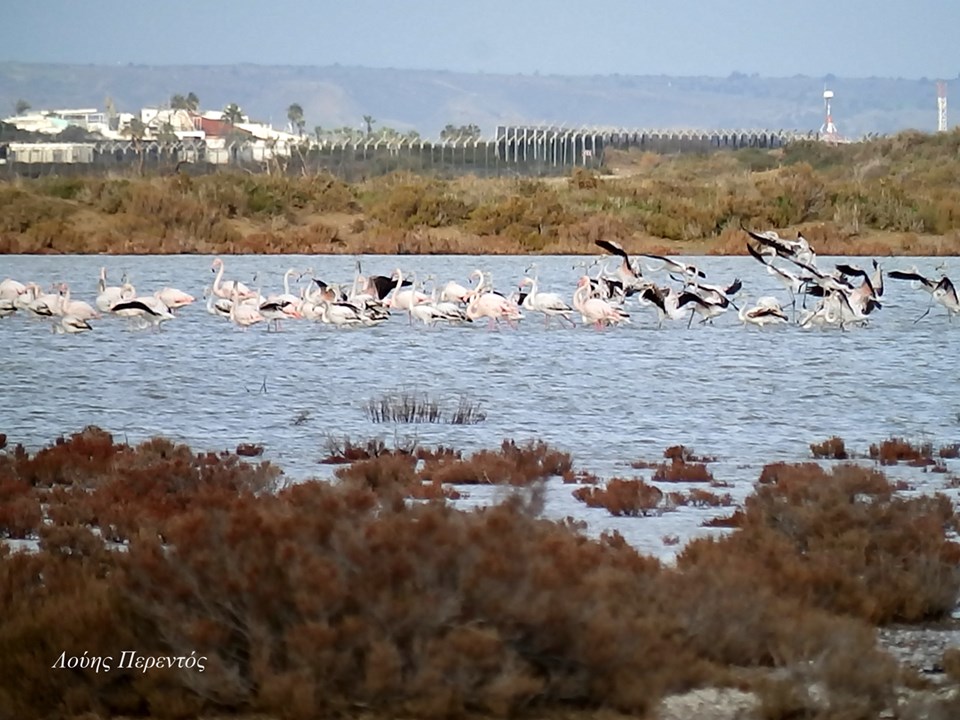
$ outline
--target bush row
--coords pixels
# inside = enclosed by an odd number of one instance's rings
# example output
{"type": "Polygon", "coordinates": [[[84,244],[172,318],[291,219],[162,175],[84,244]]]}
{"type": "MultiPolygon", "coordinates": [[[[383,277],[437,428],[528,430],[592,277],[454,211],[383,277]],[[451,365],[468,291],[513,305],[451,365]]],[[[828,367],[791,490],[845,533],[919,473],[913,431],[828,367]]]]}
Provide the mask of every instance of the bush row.
{"type": "MultiPolygon", "coordinates": [[[[37,535],[37,552],[0,552],[0,717],[54,717],[89,713],[176,718],[204,714],[265,713],[289,719],[364,713],[421,717],[504,716],[587,708],[647,713],[664,695],[707,684],[735,684],[759,692],[766,717],[873,717],[892,704],[894,687],[911,679],[876,647],[872,623],[938,618],[952,610],[958,589],[957,547],[944,536],[956,523],[949,501],[941,497],[899,499],[881,471],[842,465],[829,471],[785,464],[770,470],[742,510],[741,527],[725,537],[691,543],[673,568],[640,554],[615,533],[591,540],[578,523],[539,518],[543,487],[527,479],[566,472],[567,458],[540,443],[478,453],[487,481],[523,482],[514,494],[491,506],[470,511],[454,509],[442,498],[411,502],[394,479],[422,467],[436,474],[470,461],[450,449],[408,454],[373,444],[349,446],[356,458],[333,483],[307,482],[280,488],[279,472],[267,463],[249,464],[231,454],[197,453],[159,438],[130,448],[93,427],[31,455],[18,446],[0,456],[0,506],[23,506],[2,520],[6,535],[37,535]],[[179,666],[145,670],[116,667],[125,650],[151,658],[204,657],[204,670],[179,666]],[[81,667],[54,668],[60,657],[84,657],[112,658],[108,673],[81,667]]],[[[455,480],[479,478],[457,469],[455,480]]]]}

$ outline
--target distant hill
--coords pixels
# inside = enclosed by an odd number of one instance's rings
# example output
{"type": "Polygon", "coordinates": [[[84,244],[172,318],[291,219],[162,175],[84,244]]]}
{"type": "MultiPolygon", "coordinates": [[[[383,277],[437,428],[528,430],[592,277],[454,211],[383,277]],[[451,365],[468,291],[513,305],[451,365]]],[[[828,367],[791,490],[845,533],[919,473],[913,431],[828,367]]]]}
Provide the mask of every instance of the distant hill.
{"type": "Polygon", "coordinates": [[[307,128],[363,127],[363,115],[371,115],[379,126],[418,131],[425,137],[437,137],[444,125],[478,124],[487,136],[503,123],[540,123],[640,127],[752,128],[818,130],[823,120],[822,95],[825,85],[835,92],[833,116],[841,134],[856,138],[869,133],[891,133],[910,128],[926,131],[936,130],[936,87],[933,80],[814,77],[767,78],[736,73],[726,78],[612,75],[600,76],[507,75],[333,66],[311,67],[243,65],[200,66],[88,65],[0,63],[0,117],[12,113],[17,100],[24,99],[35,109],[62,107],[104,107],[108,96],[120,112],[165,105],[173,94],[197,93],[203,108],[218,109],[235,102],[252,118],[283,127],[290,103],[302,105],[307,128]]]}

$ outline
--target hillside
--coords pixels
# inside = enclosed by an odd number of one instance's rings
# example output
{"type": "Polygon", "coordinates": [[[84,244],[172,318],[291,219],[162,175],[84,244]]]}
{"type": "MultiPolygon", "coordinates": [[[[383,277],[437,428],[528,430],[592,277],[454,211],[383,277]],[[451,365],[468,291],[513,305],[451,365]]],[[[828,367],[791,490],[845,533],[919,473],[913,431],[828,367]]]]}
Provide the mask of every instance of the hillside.
{"type": "Polygon", "coordinates": [[[336,66],[308,67],[241,65],[223,66],[64,65],[0,62],[0,113],[10,113],[21,98],[35,108],[70,107],[103,107],[108,96],[122,112],[165,104],[174,93],[196,92],[204,108],[220,109],[235,101],[249,116],[281,126],[286,122],[286,109],[292,102],[302,105],[308,130],[317,127],[361,126],[363,115],[371,115],[379,126],[418,130],[425,137],[436,137],[446,124],[477,124],[489,135],[501,123],[541,122],[632,127],[752,127],[817,130],[822,122],[822,93],[826,83],[835,92],[834,119],[842,134],[855,138],[870,133],[892,133],[903,129],[934,130],[936,123],[936,89],[933,79],[908,79],[809,77],[769,78],[735,73],[725,78],[611,75],[586,77],[481,74],[336,66]]]}

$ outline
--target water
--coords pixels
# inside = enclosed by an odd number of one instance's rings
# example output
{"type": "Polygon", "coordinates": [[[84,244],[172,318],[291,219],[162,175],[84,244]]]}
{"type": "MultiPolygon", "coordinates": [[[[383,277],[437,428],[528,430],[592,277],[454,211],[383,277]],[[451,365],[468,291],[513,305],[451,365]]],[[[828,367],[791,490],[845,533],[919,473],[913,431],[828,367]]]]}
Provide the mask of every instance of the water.
{"type": "MultiPolygon", "coordinates": [[[[99,266],[106,265],[112,285],[125,271],[142,295],[169,284],[199,298],[159,332],[139,331],[118,317],[95,321],[95,331],[77,336],[52,334],[49,322],[18,315],[0,321],[3,360],[0,388],[0,432],[34,449],[93,423],[132,443],[160,433],[198,449],[235,448],[240,441],[264,444],[265,457],[278,463],[292,480],[329,475],[331,467],[318,464],[331,437],[449,445],[466,450],[497,446],[503,438],[542,439],[573,454],[576,465],[605,477],[645,475],[628,467],[631,459],[657,459],[666,446],[681,443],[718,458],[713,474],[734,484],[733,496],[743,499],[766,461],[809,459],[809,443],[837,434],[858,450],[894,434],[942,445],[960,439],[960,393],[956,361],[960,337],[960,322],[949,323],[940,307],[915,325],[930,296],[901,281],[887,281],[884,305],[868,326],[847,331],[741,327],[733,311],[709,326],[670,324],[658,331],[653,310],[627,303],[634,324],[599,332],[591,328],[562,329],[531,316],[515,330],[488,331],[483,323],[462,327],[411,327],[399,313],[378,328],[339,329],[306,321],[285,323],[284,332],[242,331],[206,312],[200,296],[212,279],[209,256],[5,256],[0,259],[0,278],[71,283],[74,297],[94,302],[99,266]],[[364,409],[368,400],[401,388],[424,391],[454,403],[460,394],[480,404],[488,419],[472,426],[373,424],[364,409]]],[[[696,535],[701,519],[730,511],[685,509],[653,519],[615,519],[571,500],[570,487],[559,484],[549,486],[547,514],[588,519],[592,531],[617,527],[642,549],[669,556],[663,535],[696,535]]],[[[497,288],[512,291],[532,258],[441,256],[365,257],[364,272],[388,274],[395,268],[464,283],[473,267],[491,272],[497,288]]],[[[225,258],[227,279],[238,279],[267,293],[282,292],[282,274],[288,267],[307,268],[328,281],[352,281],[354,257],[233,256],[225,258]]],[[[783,288],[752,258],[693,258],[720,285],[740,276],[747,296],[774,295],[787,302],[783,288]]],[[[582,257],[535,257],[543,290],[572,294],[582,257]]],[[[939,260],[918,258],[884,263],[889,269],[913,265],[933,276],[939,260]]],[[[465,503],[486,502],[494,490],[474,488],[465,503]]]]}

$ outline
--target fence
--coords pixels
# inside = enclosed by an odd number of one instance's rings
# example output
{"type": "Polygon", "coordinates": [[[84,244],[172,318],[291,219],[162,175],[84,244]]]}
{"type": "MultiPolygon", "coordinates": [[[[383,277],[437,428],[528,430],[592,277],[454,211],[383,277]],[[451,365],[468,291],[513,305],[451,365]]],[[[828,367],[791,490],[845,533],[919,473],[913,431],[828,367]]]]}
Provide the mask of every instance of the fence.
{"type": "Polygon", "coordinates": [[[483,177],[500,176],[539,176],[567,174],[573,167],[602,168],[606,148],[638,148],[654,152],[706,151],[749,147],[776,148],[798,139],[815,138],[817,134],[760,130],[644,130],[569,128],[550,126],[500,126],[494,139],[454,138],[438,141],[374,138],[356,141],[329,140],[286,146],[251,140],[221,141],[188,140],[169,142],[127,140],[73,143],[41,144],[12,143],[0,146],[0,176],[80,175],[138,172],[152,174],[180,171],[207,173],[230,167],[256,173],[315,174],[324,170],[350,182],[399,170],[447,176],[472,174],[483,177]]]}

